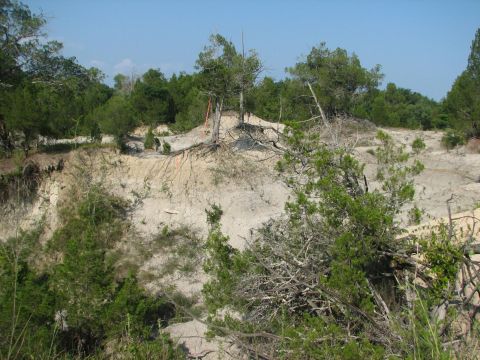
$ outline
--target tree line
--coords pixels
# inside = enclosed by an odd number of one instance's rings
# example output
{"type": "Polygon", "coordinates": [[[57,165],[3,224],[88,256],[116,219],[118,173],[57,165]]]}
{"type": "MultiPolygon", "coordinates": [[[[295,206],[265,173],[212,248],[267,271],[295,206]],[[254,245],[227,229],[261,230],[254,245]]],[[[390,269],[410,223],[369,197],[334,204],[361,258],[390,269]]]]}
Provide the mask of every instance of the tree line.
{"type": "Polygon", "coordinates": [[[66,57],[61,54],[62,44],[56,41],[45,41],[45,16],[31,12],[27,6],[14,0],[2,1],[0,12],[0,24],[3,30],[0,36],[0,143],[2,151],[8,154],[16,146],[22,146],[26,152],[39,136],[58,138],[85,135],[97,140],[101,133],[109,133],[121,141],[136,125],[154,126],[167,123],[174,132],[188,131],[202,122],[210,102],[214,118],[212,141],[216,143],[222,111],[228,109],[238,110],[240,124],[246,111],[271,121],[301,121],[316,115],[316,105],[311,95],[309,85],[328,116],[342,114],[370,120],[378,125],[410,128],[433,129],[455,128],[466,132],[468,136],[478,136],[480,85],[480,29],[475,33],[467,68],[456,80],[445,98],[438,102],[416,92],[388,83],[385,89],[380,88],[383,77],[380,64],[368,70],[361,63],[357,55],[340,48],[332,50],[323,42],[313,48],[303,60],[286,69],[287,76],[279,81],[267,76],[260,78],[264,66],[256,50],[245,51],[242,40],[241,50],[221,35],[215,33],[196,60],[195,72],[175,74],[168,78],[159,69],[150,69],[141,75],[115,75],[113,88],[104,83],[105,76],[99,69],[83,67],[74,57],[66,57]]]}

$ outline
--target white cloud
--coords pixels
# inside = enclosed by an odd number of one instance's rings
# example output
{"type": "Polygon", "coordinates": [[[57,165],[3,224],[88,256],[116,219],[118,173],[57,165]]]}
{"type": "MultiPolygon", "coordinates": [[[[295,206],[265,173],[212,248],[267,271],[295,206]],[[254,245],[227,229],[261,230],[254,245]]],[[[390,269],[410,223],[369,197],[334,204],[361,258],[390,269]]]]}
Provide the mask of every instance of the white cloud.
{"type": "Polygon", "coordinates": [[[126,74],[128,75],[132,73],[136,67],[136,65],[130,58],[126,58],[122,60],[118,63],[119,64],[114,65],[114,69],[117,73],[121,73],[126,74]]]}

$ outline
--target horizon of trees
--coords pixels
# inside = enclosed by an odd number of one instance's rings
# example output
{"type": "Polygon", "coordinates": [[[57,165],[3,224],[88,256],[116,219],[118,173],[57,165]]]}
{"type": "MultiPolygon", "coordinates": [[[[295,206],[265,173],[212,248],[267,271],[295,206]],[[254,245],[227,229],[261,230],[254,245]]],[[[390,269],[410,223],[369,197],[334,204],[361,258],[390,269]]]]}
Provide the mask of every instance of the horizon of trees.
{"type": "Polygon", "coordinates": [[[159,124],[168,124],[176,132],[187,131],[203,122],[210,100],[219,122],[223,110],[238,110],[240,123],[244,112],[252,112],[269,121],[302,121],[315,115],[316,109],[307,82],[311,87],[328,116],[342,114],[367,119],[380,126],[432,129],[456,128],[467,132],[467,136],[478,136],[480,63],[480,28],[476,34],[471,49],[467,68],[455,81],[445,99],[438,102],[417,92],[388,83],[385,89],[379,89],[383,78],[380,65],[366,70],[356,54],[340,48],[330,50],[324,41],[313,48],[303,60],[286,69],[287,76],[279,81],[267,76],[260,78],[262,63],[256,50],[237,50],[234,44],[219,34],[212,35],[209,43],[199,55],[196,65],[197,72],[173,74],[169,79],[158,69],[150,69],[141,75],[115,75],[113,89],[104,83],[105,76],[99,69],[82,67],[74,57],[68,58],[61,54],[62,44],[55,41],[46,42],[44,28],[47,19],[41,14],[33,14],[25,4],[11,0],[7,0],[1,5],[0,22],[5,31],[0,37],[0,148],[7,153],[21,143],[26,153],[38,135],[55,138],[85,135],[97,138],[100,133],[109,133],[121,140],[134,126],[145,125],[153,128],[159,124]]]}

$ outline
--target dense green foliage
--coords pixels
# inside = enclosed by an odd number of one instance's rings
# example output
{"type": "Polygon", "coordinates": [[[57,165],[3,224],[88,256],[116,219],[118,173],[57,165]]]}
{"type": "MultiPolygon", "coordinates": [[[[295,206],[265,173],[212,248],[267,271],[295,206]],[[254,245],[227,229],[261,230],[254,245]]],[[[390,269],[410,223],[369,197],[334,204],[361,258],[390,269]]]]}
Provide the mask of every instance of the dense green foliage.
{"type": "Polygon", "coordinates": [[[201,124],[204,120],[207,107],[207,97],[201,92],[198,74],[189,75],[181,72],[178,76],[174,74],[169,80],[168,84],[175,106],[175,122],[169,127],[176,132],[185,132],[201,124]]]}
{"type": "Polygon", "coordinates": [[[155,145],[155,138],[151,127],[150,127],[145,137],[144,145],[145,149],[153,149],[155,145]]]}
{"type": "Polygon", "coordinates": [[[173,122],[175,117],[174,108],[174,104],[172,96],[169,91],[167,80],[161,72],[157,70],[150,69],[137,81],[135,83],[131,97],[131,102],[139,117],[140,122],[144,124],[153,125],[160,123],[164,123],[173,122]]]}
{"type": "MultiPolygon", "coordinates": [[[[336,104],[328,107],[330,114],[349,114],[359,118],[369,119],[377,125],[384,126],[427,129],[438,128],[444,128],[449,125],[446,115],[442,113],[440,105],[436,102],[410,90],[396,87],[394,83],[389,83],[385,90],[380,90],[375,87],[367,87],[363,93],[358,91],[348,102],[335,98],[324,98],[322,90],[317,90],[316,94],[321,104],[336,104]]],[[[295,79],[287,79],[276,82],[269,77],[265,77],[254,90],[251,95],[250,108],[260,117],[274,121],[283,120],[295,120],[300,121],[312,117],[315,113],[315,106],[302,83],[295,79]]]]}
{"type": "Polygon", "coordinates": [[[427,130],[434,128],[445,128],[448,124],[443,116],[440,112],[439,104],[432,100],[420,94],[407,89],[397,88],[395,84],[389,82],[385,90],[372,92],[370,97],[356,107],[353,113],[358,117],[371,119],[376,124],[383,126],[387,126],[411,128],[418,128],[427,130]]]}
{"type": "Polygon", "coordinates": [[[0,356],[5,359],[22,358],[74,358],[88,356],[103,358],[108,345],[111,351],[127,356],[132,352],[142,358],[148,354],[153,358],[169,359],[181,357],[164,336],[155,337],[159,330],[174,314],[174,307],[163,298],[147,294],[138,284],[134,273],[130,273],[126,278],[118,279],[115,274],[112,250],[125,228],[125,202],[108,194],[100,186],[93,186],[79,202],[64,209],[62,217],[63,226],[56,230],[44,250],[38,241],[40,231],[26,233],[11,239],[0,247],[0,356]],[[40,270],[36,261],[40,256],[52,259],[40,270]]]}
{"type": "Polygon", "coordinates": [[[367,70],[361,66],[360,60],[355,54],[349,55],[346,50],[338,48],[332,51],[327,48],[325,43],[321,43],[318,47],[313,47],[311,51],[307,56],[305,61],[297,63],[294,67],[288,68],[288,73],[295,79],[305,83],[307,82],[311,84],[315,92],[327,115],[332,115],[336,113],[351,113],[355,105],[368,93],[377,88],[383,76],[380,72],[380,66],[378,65],[371,70],[367,70]]]}
{"type": "Polygon", "coordinates": [[[442,144],[448,149],[452,149],[459,145],[461,145],[465,144],[465,138],[464,134],[460,131],[451,129],[448,129],[445,133],[442,138],[442,144]]]}
{"type": "Polygon", "coordinates": [[[450,118],[452,124],[463,130],[466,129],[468,137],[472,136],[476,137],[480,136],[480,57],[480,27],[477,31],[473,40],[466,70],[456,79],[450,91],[447,96],[443,105],[450,118]]]}
{"type": "Polygon", "coordinates": [[[440,105],[436,102],[420,94],[401,88],[392,83],[387,84],[385,91],[378,88],[382,75],[378,66],[371,70],[364,69],[355,54],[349,56],[343,48],[330,51],[323,44],[318,48],[313,48],[311,53],[305,62],[298,63],[295,67],[288,70],[292,77],[277,82],[266,76],[252,92],[249,107],[258,115],[263,118],[276,121],[295,120],[299,121],[307,119],[316,114],[316,106],[304,83],[310,82],[320,103],[327,115],[344,114],[349,114],[359,118],[369,119],[377,125],[386,126],[429,129],[434,128],[444,128],[448,126],[446,115],[442,113],[440,105]]]}

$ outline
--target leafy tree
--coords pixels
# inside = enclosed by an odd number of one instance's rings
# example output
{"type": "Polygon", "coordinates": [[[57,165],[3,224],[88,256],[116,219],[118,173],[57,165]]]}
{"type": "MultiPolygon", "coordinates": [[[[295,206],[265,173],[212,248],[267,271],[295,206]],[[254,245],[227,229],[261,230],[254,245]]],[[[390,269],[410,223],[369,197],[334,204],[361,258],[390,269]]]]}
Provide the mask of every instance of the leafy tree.
{"type": "Polygon", "coordinates": [[[417,128],[430,129],[434,127],[444,127],[438,119],[441,113],[438,103],[420,94],[404,88],[398,88],[394,83],[388,83],[385,90],[372,92],[364,98],[362,102],[356,106],[353,112],[354,115],[368,118],[376,124],[384,126],[395,126],[409,128],[417,128]]]}
{"type": "Polygon", "coordinates": [[[174,73],[167,84],[175,106],[175,120],[174,124],[170,125],[170,130],[182,132],[187,131],[203,123],[208,101],[207,97],[200,89],[199,77],[198,74],[192,74],[180,73],[177,77],[174,73]]]}
{"type": "Polygon", "coordinates": [[[89,135],[94,139],[100,137],[100,129],[99,125],[95,120],[93,115],[95,110],[107,102],[113,96],[113,90],[109,87],[101,82],[101,78],[91,82],[80,97],[77,97],[82,103],[80,118],[80,127],[79,132],[83,134],[89,135]]]}
{"type": "Polygon", "coordinates": [[[373,100],[371,117],[373,121],[377,124],[382,125],[389,125],[389,114],[387,109],[387,105],[385,100],[385,96],[379,95],[373,100]]]}
{"type": "Polygon", "coordinates": [[[43,30],[46,21],[43,15],[33,14],[26,5],[16,1],[5,0],[0,5],[0,23],[2,30],[0,37],[0,105],[0,144],[8,150],[12,147],[16,136],[21,134],[25,144],[24,148],[28,149],[31,141],[38,135],[61,137],[75,135],[79,133],[89,134],[99,124],[95,124],[89,116],[94,109],[105,102],[111,95],[109,88],[101,83],[104,75],[96,68],[87,69],[77,63],[74,57],[67,58],[61,55],[62,43],[55,41],[44,41],[46,35],[43,30]],[[29,109],[21,108],[29,105],[29,109]]]}
{"type": "Polygon", "coordinates": [[[239,123],[241,126],[244,122],[245,104],[245,98],[254,86],[257,79],[262,69],[262,64],[255,50],[249,50],[248,57],[245,53],[243,46],[243,33],[242,36],[242,53],[237,55],[236,60],[236,69],[234,70],[236,73],[235,80],[238,86],[239,100],[239,123]]]}
{"type": "Polygon", "coordinates": [[[125,137],[137,124],[134,118],[134,109],[126,98],[120,95],[116,95],[111,98],[102,106],[95,111],[93,115],[95,121],[99,123],[102,132],[114,135],[118,143],[122,144],[125,137]]]}
{"type": "Polygon", "coordinates": [[[254,89],[252,92],[253,111],[262,118],[270,120],[278,120],[280,117],[280,110],[282,99],[280,95],[282,83],[280,82],[275,82],[273,78],[269,77],[265,77],[254,89]]]}
{"type": "Polygon", "coordinates": [[[228,41],[222,36],[218,34],[215,34],[210,36],[210,42],[199,55],[196,64],[196,68],[199,69],[200,82],[202,90],[211,98],[214,105],[215,113],[212,132],[212,144],[218,144],[221,116],[224,104],[227,99],[235,93],[236,82],[234,81],[236,65],[237,53],[232,42],[228,41]]]}
{"type": "Polygon", "coordinates": [[[304,84],[300,81],[296,79],[292,79],[288,78],[284,80],[276,81],[266,76],[254,89],[251,94],[251,109],[259,116],[272,121],[301,121],[313,116],[315,110],[312,106],[310,96],[306,96],[304,84]]]}
{"type": "MultiPolygon", "coordinates": [[[[46,20],[43,15],[32,14],[27,6],[17,1],[5,0],[0,4],[0,26],[2,29],[0,36],[0,83],[2,86],[16,84],[23,75],[23,70],[38,74],[39,72],[34,65],[37,54],[42,48],[42,40],[45,35],[43,30],[46,20]]],[[[56,47],[58,43],[51,42],[44,45],[44,49],[52,49],[56,47]]]]}
{"type": "MultiPolygon", "coordinates": [[[[13,97],[20,97],[19,93],[12,95],[13,87],[21,83],[25,76],[24,72],[28,67],[31,73],[34,69],[30,65],[44,35],[42,29],[45,23],[45,18],[41,15],[32,14],[27,6],[16,1],[7,0],[0,2],[0,26],[2,29],[0,36],[0,145],[8,152],[12,151],[13,143],[11,131],[7,126],[5,118],[9,103],[13,97]]],[[[9,121],[9,126],[13,122],[9,121]]]]}
{"type": "Polygon", "coordinates": [[[34,83],[26,80],[7,95],[8,103],[5,113],[5,123],[10,130],[23,134],[26,150],[37,135],[59,137],[68,137],[80,134],[90,134],[92,130],[98,127],[91,115],[95,109],[107,101],[111,95],[111,90],[100,82],[101,74],[95,69],[87,70],[76,64],[84,76],[63,73],[60,85],[42,82],[34,83]]]}
{"type": "Polygon", "coordinates": [[[163,74],[159,70],[150,69],[137,81],[135,83],[131,97],[132,104],[139,116],[142,123],[153,126],[159,123],[169,123],[174,121],[175,112],[173,99],[168,88],[168,83],[163,74]]]}
{"type": "Polygon", "coordinates": [[[114,76],[114,88],[117,93],[121,95],[130,95],[134,89],[135,83],[139,80],[139,76],[133,73],[129,76],[127,76],[123,74],[118,74],[114,76]]]}
{"type": "Polygon", "coordinates": [[[468,136],[480,136],[479,124],[480,114],[480,29],[478,29],[473,40],[466,70],[456,79],[444,102],[444,106],[445,110],[451,119],[452,124],[457,127],[465,129],[470,128],[468,136]]]}
{"type": "Polygon", "coordinates": [[[23,141],[23,148],[26,154],[28,153],[31,143],[45,126],[45,119],[42,113],[42,106],[39,101],[38,97],[39,87],[27,82],[23,86],[19,86],[7,96],[10,104],[6,114],[6,124],[8,128],[22,132],[24,136],[23,141]]]}
{"type": "Polygon", "coordinates": [[[467,70],[475,81],[480,81],[480,27],[476,32],[474,40],[472,41],[471,50],[468,59],[467,70]]]}
{"type": "Polygon", "coordinates": [[[203,93],[197,88],[192,88],[188,93],[185,98],[184,97],[186,106],[176,114],[175,119],[175,123],[169,127],[174,131],[188,131],[204,122],[205,114],[207,107],[207,102],[205,97],[203,93]]]}
{"type": "Polygon", "coordinates": [[[363,96],[377,87],[383,76],[380,72],[379,64],[370,70],[363,68],[358,57],[355,54],[349,55],[346,50],[338,48],[332,51],[327,48],[324,42],[317,47],[313,47],[310,53],[303,62],[299,62],[293,67],[287,69],[294,79],[298,79],[303,83],[310,83],[312,86],[320,102],[328,115],[340,112],[346,113],[350,113],[356,103],[360,102],[363,96]]]}

